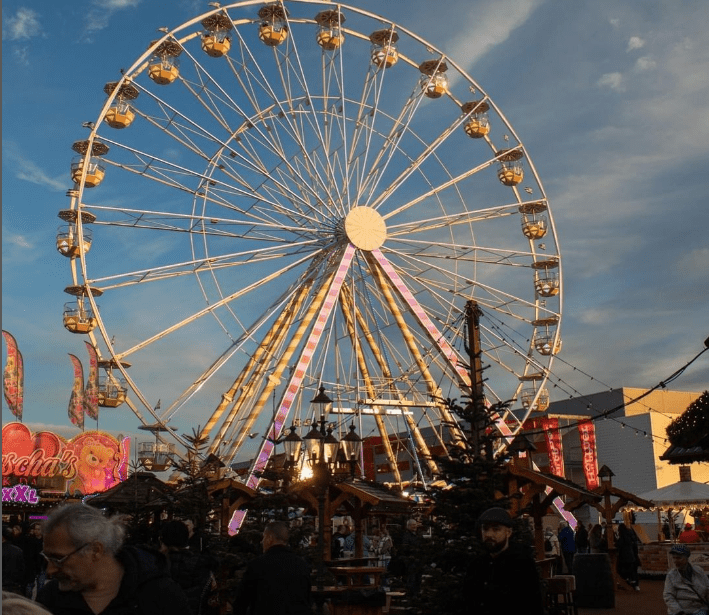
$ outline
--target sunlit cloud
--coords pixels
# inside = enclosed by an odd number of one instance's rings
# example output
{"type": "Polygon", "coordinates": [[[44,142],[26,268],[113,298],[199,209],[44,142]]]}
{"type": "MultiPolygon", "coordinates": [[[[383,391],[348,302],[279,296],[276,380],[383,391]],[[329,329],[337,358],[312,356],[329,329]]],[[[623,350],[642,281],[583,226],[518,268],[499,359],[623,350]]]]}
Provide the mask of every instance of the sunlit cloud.
{"type": "MultiPolygon", "coordinates": [[[[87,36],[102,30],[107,27],[113,14],[118,11],[135,7],[139,5],[142,0],[93,0],[93,7],[86,13],[85,20],[85,32],[87,36]]],[[[91,42],[90,37],[86,42],[91,42]]]]}
{"type": "Polygon", "coordinates": [[[465,28],[460,29],[460,34],[452,39],[451,45],[447,46],[446,50],[451,58],[466,58],[466,62],[463,68],[468,69],[495,47],[508,39],[512,32],[524,24],[538,7],[543,4],[543,0],[499,0],[493,3],[471,5],[467,15],[463,12],[459,17],[460,23],[466,24],[465,28]]]}
{"type": "Polygon", "coordinates": [[[619,72],[613,72],[611,73],[607,73],[601,76],[601,77],[597,82],[598,87],[606,87],[615,90],[619,91],[623,89],[623,75],[619,72]]]}
{"type": "Polygon", "coordinates": [[[7,17],[3,16],[3,20],[2,35],[4,40],[11,41],[15,41],[30,40],[38,36],[43,35],[42,28],[38,18],[38,13],[31,9],[20,7],[14,15],[7,17]]]}
{"type": "Polygon", "coordinates": [[[641,48],[645,45],[645,41],[641,38],[636,36],[634,36],[629,39],[627,47],[628,52],[641,48]]]}

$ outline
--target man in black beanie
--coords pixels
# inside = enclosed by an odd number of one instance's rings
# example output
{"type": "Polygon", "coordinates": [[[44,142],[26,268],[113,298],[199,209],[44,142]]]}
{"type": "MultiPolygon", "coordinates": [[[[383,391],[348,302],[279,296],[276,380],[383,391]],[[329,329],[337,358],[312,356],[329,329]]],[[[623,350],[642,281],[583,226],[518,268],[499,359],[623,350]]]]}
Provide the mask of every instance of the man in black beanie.
{"type": "Polygon", "coordinates": [[[528,547],[511,541],[513,521],[506,509],[494,507],[482,513],[478,520],[477,525],[485,551],[471,561],[464,586],[472,612],[478,615],[543,615],[543,602],[540,582],[532,550],[528,547]]]}

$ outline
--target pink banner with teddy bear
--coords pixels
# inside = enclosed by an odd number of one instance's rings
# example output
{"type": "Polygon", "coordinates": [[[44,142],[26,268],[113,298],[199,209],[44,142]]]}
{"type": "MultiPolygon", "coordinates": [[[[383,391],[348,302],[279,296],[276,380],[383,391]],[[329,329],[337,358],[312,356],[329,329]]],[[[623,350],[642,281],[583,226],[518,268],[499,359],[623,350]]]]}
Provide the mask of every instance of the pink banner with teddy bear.
{"type": "Polygon", "coordinates": [[[11,422],[2,427],[2,469],[3,486],[19,482],[32,485],[39,478],[65,478],[65,492],[71,495],[78,494],[85,495],[106,491],[126,478],[129,458],[130,438],[117,439],[108,433],[97,431],[86,431],[68,440],[52,432],[46,431],[32,433],[26,425],[18,422],[11,422]]]}

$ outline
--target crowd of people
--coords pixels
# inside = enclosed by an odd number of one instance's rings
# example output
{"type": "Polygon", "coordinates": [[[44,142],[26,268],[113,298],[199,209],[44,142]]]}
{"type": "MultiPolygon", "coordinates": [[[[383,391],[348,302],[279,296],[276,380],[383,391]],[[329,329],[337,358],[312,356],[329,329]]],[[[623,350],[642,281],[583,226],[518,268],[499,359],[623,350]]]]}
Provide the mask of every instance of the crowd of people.
{"type": "MultiPolygon", "coordinates": [[[[263,530],[260,555],[252,554],[243,570],[239,581],[224,599],[217,580],[219,563],[195,538],[192,528],[180,520],[165,521],[160,525],[159,548],[129,541],[125,516],[104,514],[101,510],[82,504],[67,504],[53,509],[42,524],[28,528],[3,526],[3,613],[69,615],[148,613],[152,615],[216,615],[227,612],[237,615],[272,615],[283,613],[302,615],[313,612],[311,563],[291,547],[290,525],[283,521],[271,521],[263,530]]],[[[486,613],[494,602],[496,587],[503,581],[500,571],[513,569],[518,583],[526,583],[532,591],[532,605],[538,600],[539,610],[529,610],[529,596],[524,603],[527,613],[541,615],[541,590],[532,551],[510,541],[512,517],[500,507],[481,515],[477,528],[486,553],[471,560],[467,586],[482,606],[479,613],[486,613]]],[[[396,546],[386,527],[382,527],[362,541],[366,552],[379,563],[382,557],[391,560],[393,552],[402,564],[401,579],[408,596],[420,592],[424,566],[418,554],[422,539],[420,522],[413,518],[408,520],[396,546]]],[[[350,525],[344,523],[332,537],[339,557],[353,550],[355,536],[350,525]]]]}
{"type": "MultiPolygon", "coordinates": [[[[157,547],[128,542],[125,519],[82,504],[68,504],[52,510],[44,522],[25,527],[20,523],[3,526],[3,613],[37,615],[48,612],[54,615],[126,615],[130,612],[178,615],[253,615],[287,613],[303,615],[313,612],[312,563],[291,546],[291,527],[286,521],[272,521],[264,527],[259,554],[251,553],[235,586],[228,592],[218,585],[220,562],[207,550],[205,538],[186,522],[175,519],[161,523],[157,547]]],[[[504,508],[494,507],[483,512],[475,526],[483,551],[469,558],[461,590],[474,613],[543,615],[544,610],[543,588],[531,545],[513,539],[514,520],[504,508]],[[505,590],[514,578],[515,592],[505,590]]],[[[395,542],[384,525],[362,540],[363,551],[379,564],[385,559],[386,576],[400,578],[407,596],[415,596],[420,592],[425,565],[419,555],[422,541],[420,521],[410,518],[395,542]]],[[[675,565],[665,579],[664,598],[669,615],[707,615],[709,611],[709,579],[700,566],[690,563],[690,544],[696,542],[689,526],[684,541],[674,544],[670,552],[675,565]]],[[[575,530],[562,520],[556,531],[545,530],[545,553],[555,560],[555,574],[574,574],[574,557],[579,553],[603,553],[608,551],[608,527],[604,524],[579,524],[575,530]]],[[[622,523],[615,525],[614,540],[618,575],[638,591],[639,538],[632,527],[622,523]]],[[[356,536],[350,523],[341,523],[332,537],[332,559],[351,557],[356,536]]]]}

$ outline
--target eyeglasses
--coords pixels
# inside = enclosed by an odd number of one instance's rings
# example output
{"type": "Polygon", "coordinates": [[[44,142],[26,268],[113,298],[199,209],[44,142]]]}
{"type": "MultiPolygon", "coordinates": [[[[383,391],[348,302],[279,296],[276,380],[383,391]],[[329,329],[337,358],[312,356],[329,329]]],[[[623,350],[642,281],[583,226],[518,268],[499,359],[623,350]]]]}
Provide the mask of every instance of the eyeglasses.
{"type": "Polygon", "coordinates": [[[59,567],[63,566],[70,557],[78,552],[90,544],[91,543],[85,543],[70,553],[62,557],[49,556],[42,551],[40,554],[47,562],[59,567]]]}

